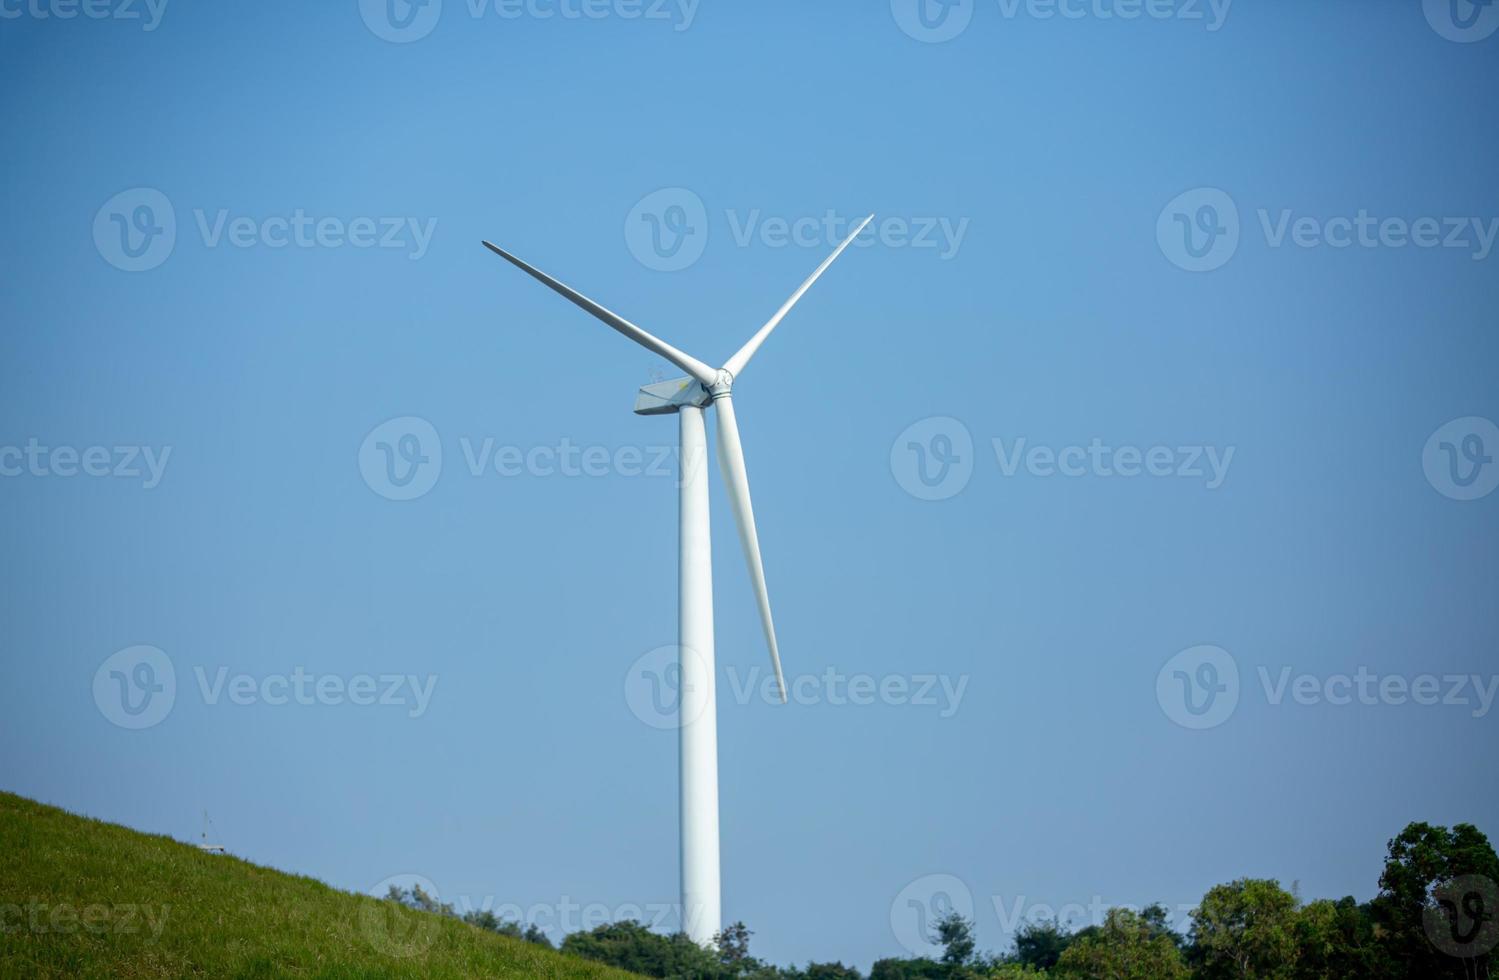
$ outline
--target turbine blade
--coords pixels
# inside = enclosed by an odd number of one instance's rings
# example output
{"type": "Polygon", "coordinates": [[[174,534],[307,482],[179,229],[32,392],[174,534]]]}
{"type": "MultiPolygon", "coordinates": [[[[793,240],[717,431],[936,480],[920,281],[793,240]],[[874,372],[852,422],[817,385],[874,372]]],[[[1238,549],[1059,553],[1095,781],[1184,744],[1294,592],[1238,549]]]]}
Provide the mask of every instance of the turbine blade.
{"type": "Polygon", "coordinates": [[[725,369],[736,378],[752,358],[769,335],[817,280],[855,239],[873,219],[872,213],[862,221],[854,230],[791,296],[765,325],[726,363],[725,369]]]}
{"type": "Polygon", "coordinates": [[[749,571],[756,598],[781,700],[786,703],[786,690],[765,579],[742,447],[731,397],[724,396],[713,402],[718,414],[718,457],[749,571]]]}
{"type": "Polygon", "coordinates": [[[674,347],[508,252],[485,240],[484,246],[623,335],[675,364],[705,385],[710,385],[716,380],[716,372],[709,366],[674,347]]]}

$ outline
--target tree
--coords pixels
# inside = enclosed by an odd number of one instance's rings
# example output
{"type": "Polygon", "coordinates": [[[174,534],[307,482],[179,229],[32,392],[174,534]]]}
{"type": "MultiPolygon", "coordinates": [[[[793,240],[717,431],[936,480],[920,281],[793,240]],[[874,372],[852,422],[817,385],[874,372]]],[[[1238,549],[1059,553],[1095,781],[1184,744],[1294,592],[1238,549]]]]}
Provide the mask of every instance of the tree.
{"type": "Polygon", "coordinates": [[[982,976],[989,980],[1045,980],[1047,974],[1029,965],[1013,962],[999,962],[991,965],[982,976]]]}
{"type": "Polygon", "coordinates": [[[1028,922],[1017,931],[1014,941],[1015,951],[1011,959],[1013,963],[1041,970],[1048,970],[1054,967],[1073,938],[1057,921],[1028,922]]]}
{"type": "Polygon", "coordinates": [[[857,969],[845,966],[840,962],[832,963],[810,963],[804,970],[788,969],[779,971],[780,980],[863,980],[863,976],[857,969]]]}
{"type": "Polygon", "coordinates": [[[1382,951],[1398,975],[1430,977],[1485,977],[1491,965],[1491,952],[1499,935],[1499,921],[1495,920],[1499,898],[1499,858],[1485,835],[1469,824],[1457,824],[1451,829],[1419,822],[1408,825],[1389,845],[1378,896],[1372,904],[1382,951]]]}
{"type": "Polygon", "coordinates": [[[946,980],[951,970],[944,964],[927,958],[898,959],[887,958],[875,962],[872,967],[869,980],[946,980]]]}
{"type": "Polygon", "coordinates": [[[942,962],[949,967],[961,966],[970,962],[974,956],[976,944],[973,934],[974,923],[964,918],[960,913],[953,911],[940,918],[935,924],[936,933],[932,940],[944,947],[942,962]]]}
{"type": "Polygon", "coordinates": [[[1202,978],[1263,978],[1267,980],[1289,980],[1293,975],[1298,949],[1296,940],[1297,900],[1271,879],[1241,879],[1232,883],[1211,888],[1192,915],[1192,957],[1202,978]]]}
{"type": "Polygon", "coordinates": [[[442,903],[425,891],[419,883],[414,883],[409,889],[403,890],[395,884],[390,885],[385,900],[393,901],[415,910],[451,916],[455,914],[451,905],[442,903]]]}
{"type": "Polygon", "coordinates": [[[1152,936],[1164,936],[1180,949],[1185,943],[1185,938],[1170,927],[1170,913],[1166,906],[1159,903],[1153,903],[1140,911],[1141,919],[1148,925],[1152,936]]]}
{"type": "Polygon", "coordinates": [[[1055,971],[1058,976],[1104,980],[1186,980],[1188,974],[1178,946],[1141,915],[1128,909],[1110,909],[1102,926],[1078,934],[1061,955],[1055,971]]]}
{"type": "Polygon", "coordinates": [[[661,978],[708,978],[712,980],[724,976],[723,968],[715,952],[705,949],[681,933],[668,937],[652,932],[639,922],[627,920],[601,926],[589,932],[574,933],[566,937],[561,947],[562,952],[649,976],[661,978]]]}
{"type": "Polygon", "coordinates": [[[1295,928],[1297,951],[1294,976],[1299,980],[1324,980],[1328,978],[1358,978],[1362,980],[1391,976],[1375,945],[1373,923],[1367,906],[1361,906],[1350,896],[1335,902],[1323,900],[1311,902],[1298,910],[1295,928]]]}
{"type": "Polygon", "coordinates": [[[519,937],[527,942],[549,948],[553,948],[552,940],[547,936],[543,930],[534,923],[528,923],[519,937]]]}
{"type": "Polygon", "coordinates": [[[714,943],[717,948],[719,962],[723,965],[728,976],[737,977],[745,975],[764,966],[750,955],[749,942],[753,932],[741,921],[733,923],[714,936],[714,943]]]}

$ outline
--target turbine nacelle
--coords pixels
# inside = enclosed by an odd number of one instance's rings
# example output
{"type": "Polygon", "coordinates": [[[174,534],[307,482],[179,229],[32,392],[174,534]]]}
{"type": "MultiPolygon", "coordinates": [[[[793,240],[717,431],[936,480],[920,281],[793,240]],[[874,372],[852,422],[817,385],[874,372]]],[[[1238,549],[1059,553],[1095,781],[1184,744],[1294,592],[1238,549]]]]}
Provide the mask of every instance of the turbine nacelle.
{"type": "Polygon", "coordinates": [[[673,414],[685,406],[704,408],[711,404],[713,398],[698,380],[689,377],[654,383],[641,387],[638,392],[634,410],[635,414],[646,416],[673,414]]]}

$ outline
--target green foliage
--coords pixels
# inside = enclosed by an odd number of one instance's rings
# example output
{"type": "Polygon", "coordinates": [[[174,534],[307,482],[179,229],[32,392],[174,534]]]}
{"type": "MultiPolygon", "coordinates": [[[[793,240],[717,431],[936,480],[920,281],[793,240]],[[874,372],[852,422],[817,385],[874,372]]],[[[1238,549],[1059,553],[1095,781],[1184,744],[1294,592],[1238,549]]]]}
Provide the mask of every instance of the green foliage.
{"type": "MultiPolygon", "coordinates": [[[[1379,882],[1381,891],[1371,906],[1382,952],[1395,975],[1430,977],[1486,977],[1492,964],[1491,953],[1464,958],[1445,953],[1434,945],[1429,930],[1446,928],[1453,910],[1443,908],[1439,889],[1459,878],[1473,875],[1488,881],[1491,896],[1495,883],[1499,883],[1499,858],[1485,835],[1469,824],[1457,824],[1451,829],[1414,822],[1389,843],[1385,866],[1379,882]]],[[[1486,914],[1492,917],[1496,910],[1488,909],[1486,914]]]]}
{"type": "Polygon", "coordinates": [[[1199,976],[1208,980],[1219,978],[1263,978],[1267,980],[1290,980],[1297,957],[1297,899],[1273,880],[1246,878],[1210,889],[1192,915],[1193,958],[1199,976]]]}
{"type": "Polygon", "coordinates": [[[665,936],[651,931],[639,922],[627,920],[600,926],[591,931],[570,934],[562,943],[562,952],[651,977],[713,980],[727,975],[716,953],[696,944],[684,934],[665,936]]]}
{"type": "Polygon", "coordinates": [[[1109,910],[1101,927],[1078,934],[1062,954],[1054,971],[1057,976],[1106,980],[1185,980],[1188,972],[1177,944],[1156,923],[1133,911],[1118,908],[1109,910]]]}
{"type": "Polygon", "coordinates": [[[719,963],[737,974],[753,967],[753,960],[749,952],[749,941],[753,934],[743,922],[735,922],[714,936],[714,942],[719,952],[719,963]]]}
{"type": "Polygon", "coordinates": [[[1040,970],[1048,970],[1056,966],[1062,954],[1072,941],[1072,936],[1056,921],[1028,922],[1018,930],[1014,940],[1015,950],[1012,960],[1016,964],[1040,970]]]}
{"type": "Polygon", "coordinates": [[[457,919],[366,896],[340,891],[312,879],[285,874],[228,856],[207,854],[192,846],[77,816],[9,794],[0,796],[0,976],[36,978],[127,978],[145,980],[208,977],[380,978],[450,980],[478,976],[505,978],[621,978],[626,974],[466,925],[457,919]]]}
{"type": "Polygon", "coordinates": [[[915,958],[907,959],[887,958],[875,962],[872,968],[869,980],[946,980],[950,971],[945,964],[926,958],[915,958]]]}
{"type": "Polygon", "coordinates": [[[1014,962],[999,962],[991,965],[981,976],[989,980],[1038,980],[1047,976],[1046,972],[1026,964],[1014,962]]]}
{"type": "Polygon", "coordinates": [[[1368,906],[1361,906],[1350,896],[1336,902],[1321,900],[1312,902],[1299,909],[1296,925],[1297,952],[1294,976],[1299,980],[1321,980],[1325,978],[1358,978],[1362,980],[1390,976],[1388,968],[1375,944],[1375,932],[1368,906]]]}
{"type": "Polygon", "coordinates": [[[788,969],[779,971],[779,980],[863,980],[863,976],[857,969],[845,966],[840,962],[833,963],[811,963],[804,970],[788,969]]]}
{"type": "MultiPolygon", "coordinates": [[[[489,909],[470,911],[461,916],[462,921],[477,928],[516,939],[552,948],[553,944],[543,931],[533,923],[524,925],[499,918],[489,909]]],[[[440,902],[425,892],[418,883],[404,890],[392,883],[385,899],[415,910],[452,917],[459,917],[451,904],[440,902]]]]}
{"type": "Polygon", "coordinates": [[[954,911],[940,918],[935,924],[936,934],[933,938],[936,943],[944,947],[942,962],[951,967],[964,965],[972,961],[977,946],[973,934],[973,923],[954,911]]]}

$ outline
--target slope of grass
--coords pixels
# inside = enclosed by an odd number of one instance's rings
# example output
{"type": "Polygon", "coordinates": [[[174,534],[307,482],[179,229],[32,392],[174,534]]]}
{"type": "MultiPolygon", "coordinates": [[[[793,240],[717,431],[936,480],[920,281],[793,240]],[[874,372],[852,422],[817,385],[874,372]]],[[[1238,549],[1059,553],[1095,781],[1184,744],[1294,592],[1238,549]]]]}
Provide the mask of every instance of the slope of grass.
{"type": "Polygon", "coordinates": [[[464,924],[456,920],[333,889],[317,881],[270,870],[232,857],[211,855],[169,839],[78,816],[10,794],[0,793],[0,976],[147,978],[216,977],[253,978],[445,978],[474,977],[626,979],[633,976],[464,924]]]}

